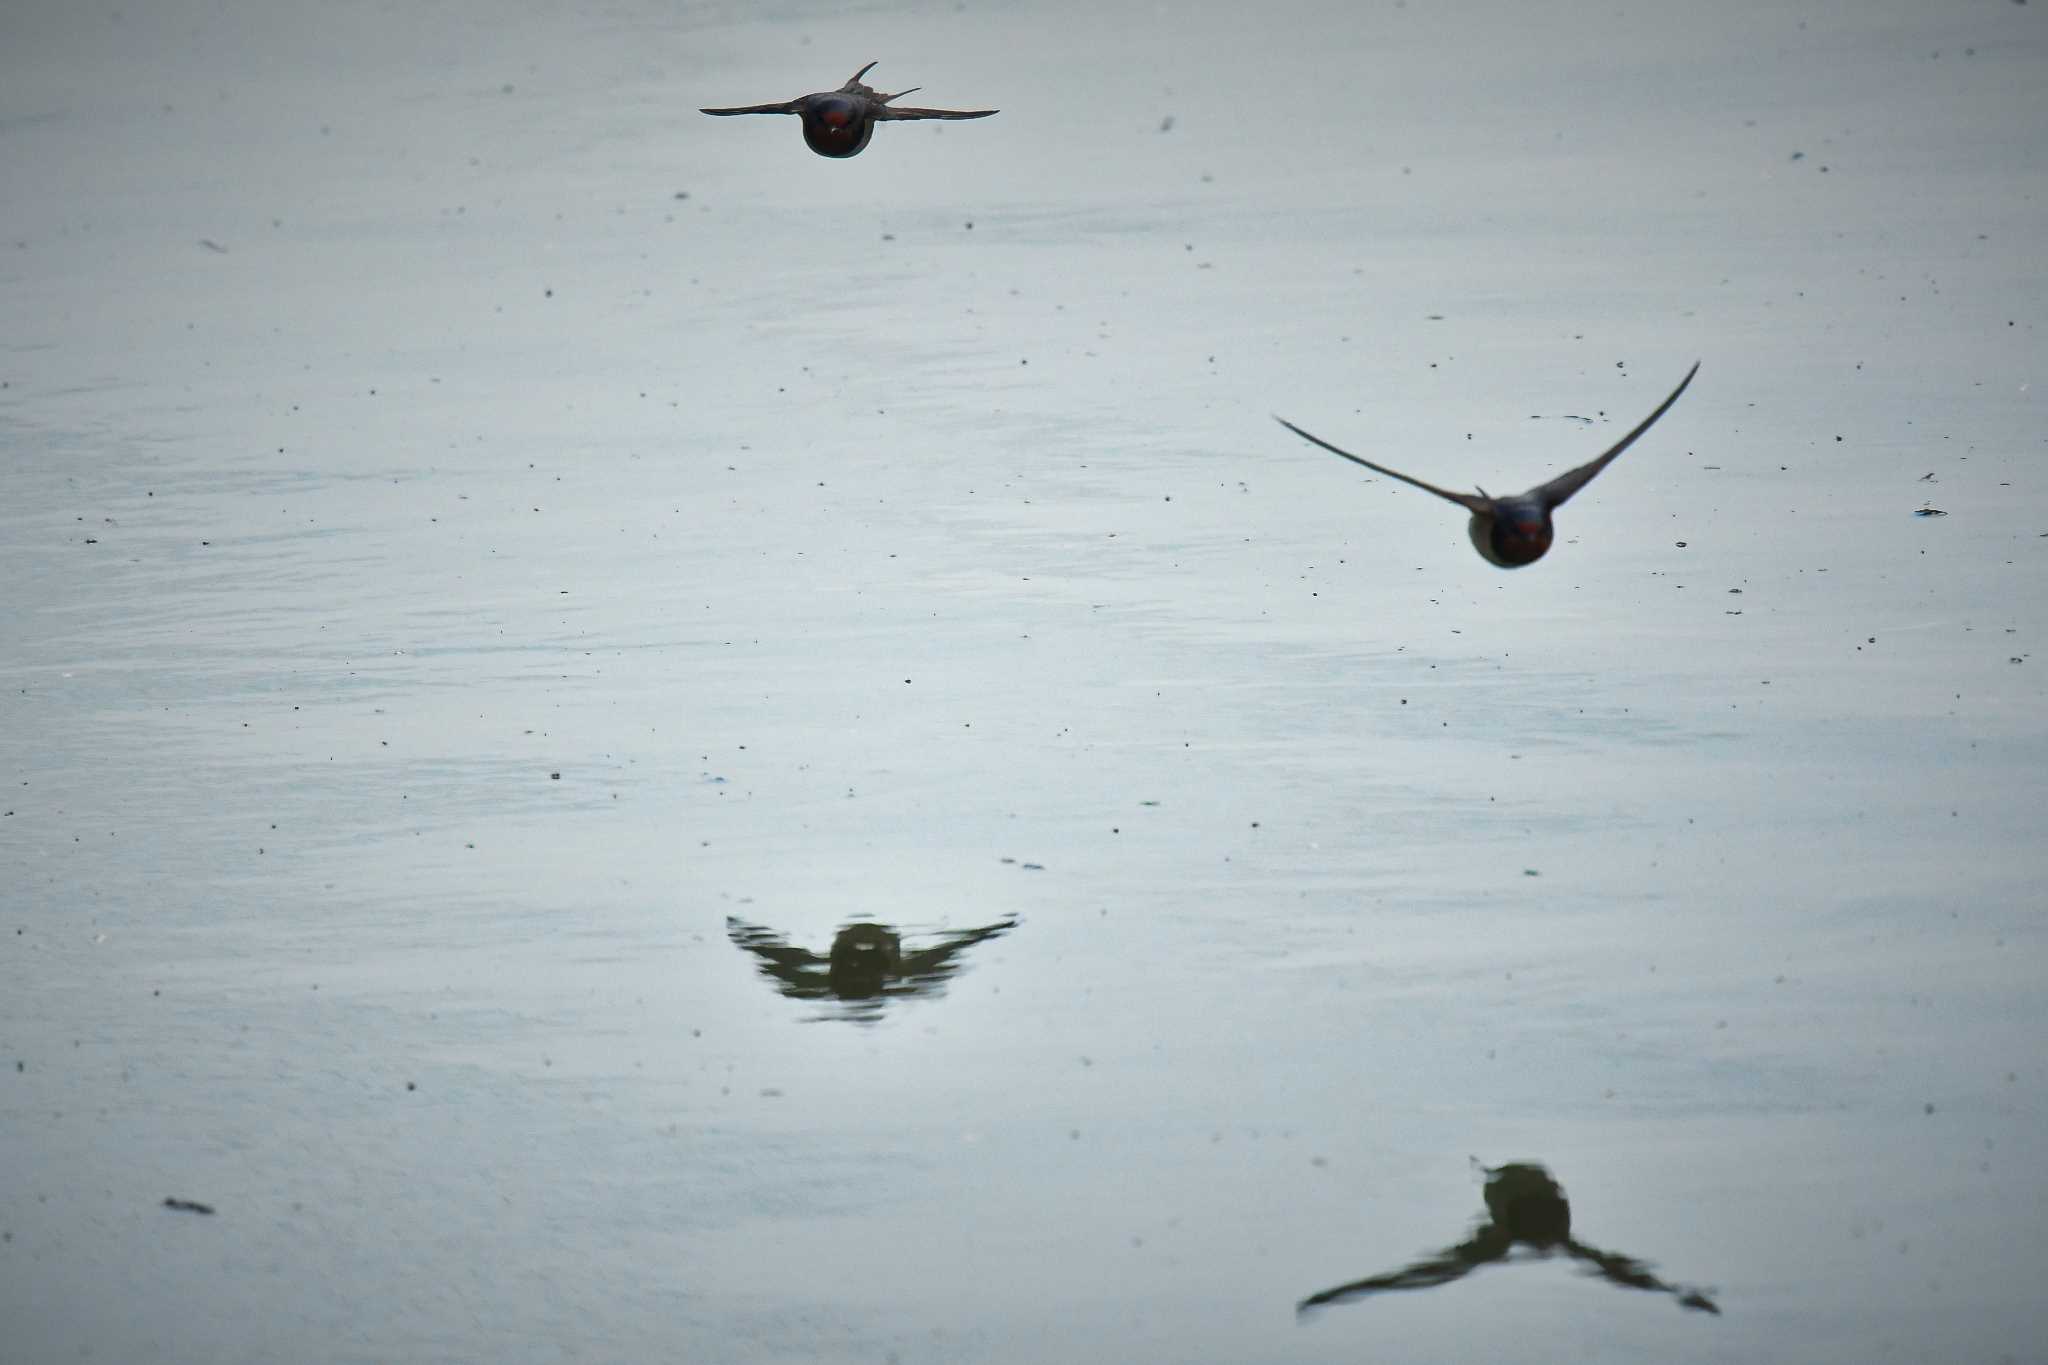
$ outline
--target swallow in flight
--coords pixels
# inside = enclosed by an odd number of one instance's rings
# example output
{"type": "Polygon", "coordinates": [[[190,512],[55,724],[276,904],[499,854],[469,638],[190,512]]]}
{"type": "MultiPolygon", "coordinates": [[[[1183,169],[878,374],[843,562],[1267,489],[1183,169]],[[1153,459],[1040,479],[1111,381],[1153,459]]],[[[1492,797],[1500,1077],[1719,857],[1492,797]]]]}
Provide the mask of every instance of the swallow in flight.
{"type": "Polygon", "coordinates": [[[886,95],[862,83],[861,79],[876,63],[871,61],[837,90],[810,94],[787,102],[728,108],[705,108],[700,111],[713,117],[752,114],[795,114],[801,117],[803,136],[808,146],[819,155],[836,158],[854,157],[866,147],[878,120],[956,120],[984,118],[1000,111],[992,110],[962,111],[893,106],[891,102],[919,88],[886,95]]]}
{"type": "Polygon", "coordinates": [[[1276,420],[1305,440],[1368,469],[1412,485],[1466,508],[1471,514],[1468,534],[1481,557],[1502,568],[1515,568],[1536,562],[1548,551],[1554,539],[1553,512],[1587,484],[1656,422],[1687,388],[1699,368],[1697,361],[1677,387],[1649,416],[1598,457],[1524,493],[1506,497],[1451,492],[1352,454],[1276,416],[1276,420]]]}

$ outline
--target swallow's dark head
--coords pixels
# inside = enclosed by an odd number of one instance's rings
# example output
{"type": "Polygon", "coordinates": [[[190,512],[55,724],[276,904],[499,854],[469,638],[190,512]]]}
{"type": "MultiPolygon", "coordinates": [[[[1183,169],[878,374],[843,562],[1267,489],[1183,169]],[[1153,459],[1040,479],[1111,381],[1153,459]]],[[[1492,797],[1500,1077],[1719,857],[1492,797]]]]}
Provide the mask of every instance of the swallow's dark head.
{"type": "Polygon", "coordinates": [[[824,156],[838,158],[852,157],[864,149],[871,136],[874,122],[873,113],[865,99],[837,92],[812,97],[805,105],[801,117],[804,139],[812,151],[824,156]]]}
{"type": "Polygon", "coordinates": [[[1468,527],[1472,542],[1481,555],[1496,566],[1507,568],[1521,567],[1539,560],[1552,545],[1554,531],[1550,513],[1535,500],[1501,500],[1485,512],[1475,513],[1468,527]]]}

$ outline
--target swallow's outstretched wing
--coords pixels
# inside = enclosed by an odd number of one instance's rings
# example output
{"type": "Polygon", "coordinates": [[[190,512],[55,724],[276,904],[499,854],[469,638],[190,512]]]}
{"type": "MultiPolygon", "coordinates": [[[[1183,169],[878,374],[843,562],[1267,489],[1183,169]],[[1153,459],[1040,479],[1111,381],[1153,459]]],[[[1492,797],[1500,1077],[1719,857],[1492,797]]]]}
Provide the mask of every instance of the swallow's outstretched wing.
{"type": "Polygon", "coordinates": [[[1305,440],[1345,459],[1381,474],[1417,487],[1475,512],[1483,512],[1490,508],[1491,500],[1482,496],[1451,492],[1377,464],[1342,449],[1276,416],[1275,420],[1305,440]]]}
{"type": "Polygon", "coordinates": [[[729,116],[755,114],[794,114],[800,112],[801,99],[777,103],[738,107],[716,108],[701,108],[699,112],[713,116],[729,116]]]}
{"type": "Polygon", "coordinates": [[[960,966],[953,959],[960,951],[977,943],[1000,936],[1016,926],[1019,921],[1013,918],[979,929],[952,934],[926,949],[904,955],[900,967],[900,976],[913,983],[913,994],[949,978],[960,966]]]}
{"type": "Polygon", "coordinates": [[[995,109],[968,111],[960,111],[910,107],[901,108],[884,106],[876,110],[874,117],[878,120],[927,120],[931,119],[952,120],[976,119],[990,116],[1001,111],[995,109]]]}
{"type": "Polygon", "coordinates": [[[1321,1307],[1384,1292],[1428,1288],[1458,1280],[1481,1265],[1504,1259],[1512,1244],[1508,1236],[1493,1225],[1487,1225],[1466,1242],[1421,1259],[1398,1271],[1374,1276],[1324,1290],[1299,1301],[1296,1314],[1304,1314],[1321,1307]]]}
{"type": "Polygon", "coordinates": [[[1672,393],[1646,418],[1600,456],[1531,490],[1529,495],[1540,499],[1546,507],[1553,509],[1565,502],[1647,431],[1676,401],[1689,385],[1700,365],[1696,362],[1672,393]]]}
{"type": "Polygon", "coordinates": [[[916,107],[891,107],[892,102],[922,88],[913,87],[890,94],[884,94],[859,85],[860,78],[876,63],[870,62],[843,88],[850,91],[857,89],[869,96],[877,106],[872,116],[878,120],[957,120],[983,118],[994,114],[999,110],[956,111],[916,107]]]}
{"type": "Polygon", "coordinates": [[[1701,1291],[1663,1281],[1643,1262],[1618,1253],[1607,1252],[1573,1240],[1565,1242],[1566,1251],[1576,1259],[1588,1263],[1599,1276],[1622,1287],[1670,1294],[1684,1307],[1719,1315],[1719,1307],[1701,1291]]]}
{"type": "Polygon", "coordinates": [[[729,916],[726,921],[728,934],[735,945],[757,956],[767,965],[763,970],[784,973],[823,969],[829,961],[803,948],[792,946],[771,930],[729,916]]]}

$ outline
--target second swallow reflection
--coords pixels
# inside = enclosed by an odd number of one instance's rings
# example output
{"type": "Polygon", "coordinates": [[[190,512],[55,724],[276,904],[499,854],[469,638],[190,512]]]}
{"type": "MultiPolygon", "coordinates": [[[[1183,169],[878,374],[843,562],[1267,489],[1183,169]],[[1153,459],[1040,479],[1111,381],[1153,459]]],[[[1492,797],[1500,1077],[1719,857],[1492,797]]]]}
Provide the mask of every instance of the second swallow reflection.
{"type": "Polygon", "coordinates": [[[1299,1313],[1384,1292],[1434,1287],[1461,1278],[1482,1265],[1506,1260],[1516,1246],[1526,1246],[1540,1259],[1561,1251],[1586,1265],[1588,1272],[1621,1287],[1672,1294],[1681,1306],[1718,1315],[1718,1306],[1701,1291],[1665,1282],[1653,1274],[1648,1264],[1618,1253],[1601,1250],[1572,1238],[1570,1209],[1563,1190],[1540,1164],[1514,1163],[1487,1169],[1484,1196],[1488,1216],[1466,1241],[1419,1260],[1401,1270],[1362,1279],[1313,1294],[1296,1305],[1299,1313]]]}
{"type": "Polygon", "coordinates": [[[759,970],[788,998],[839,1003],[846,1008],[813,1018],[842,1018],[862,1022],[876,1021],[890,998],[936,994],[961,967],[956,955],[970,946],[1004,934],[1020,922],[1013,917],[982,928],[943,934],[926,947],[906,951],[899,931],[881,923],[853,922],[838,930],[827,955],[792,945],[771,930],[728,916],[727,931],[735,945],[759,958],[759,970]]]}
{"type": "Polygon", "coordinates": [[[1472,514],[1468,529],[1472,543],[1484,559],[1502,568],[1515,568],[1535,562],[1549,550],[1554,537],[1553,512],[1589,482],[1651,427],[1679,399],[1700,367],[1696,362],[1677,387],[1650,415],[1598,457],[1521,494],[1504,497],[1489,497],[1482,488],[1474,494],[1451,492],[1350,453],[1276,416],[1276,420],[1303,439],[1354,463],[1432,493],[1467,509],[1472,514]]]}

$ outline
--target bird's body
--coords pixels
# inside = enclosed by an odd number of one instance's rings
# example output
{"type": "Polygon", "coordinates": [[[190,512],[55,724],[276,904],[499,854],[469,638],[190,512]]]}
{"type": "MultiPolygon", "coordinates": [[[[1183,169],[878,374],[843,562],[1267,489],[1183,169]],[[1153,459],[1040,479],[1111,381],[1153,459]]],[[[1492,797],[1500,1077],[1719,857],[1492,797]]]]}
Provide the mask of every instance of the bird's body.
{"type": "Polygon", "coordinates": [[[887,95],[862,83],[862,78],[876,63],[870,62],[837,90],[815,93],[780,103],[735,107],[701,109],[702,113],[720,117],[748,114],[798,114],[806,144],[819,155],[840,159],[855,156],[868,145],[876,121],[939,120],[981,119],[1000,111],[994,110],[958,111],[893,106],[892,102],[918,88],[887,95]]]}
{"type": "Polygon", "coordinates": [[[1466,508],[1472,514],[1468,529],[1473,544],[1481,556],[1499,567],[1514,568],[1533,563],[1547,552],[1554,540],[1553,512],[1606,467],[1656,422],[1688,387],[1698,369],[1697,361],[1673,392],[1643,421],[1597,458],[1523,493],[1506,497],[1492,497],[1480,490],[1472,494],[1451,492],[1352,454],[1280,418],[1281,424],[1311,443],[1371,470],[1412,485],[1466,508]]]}

